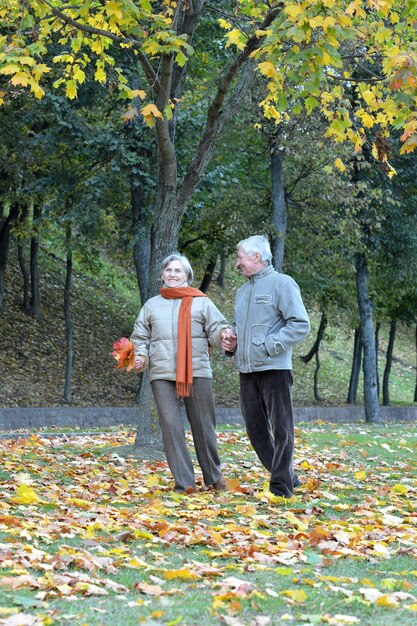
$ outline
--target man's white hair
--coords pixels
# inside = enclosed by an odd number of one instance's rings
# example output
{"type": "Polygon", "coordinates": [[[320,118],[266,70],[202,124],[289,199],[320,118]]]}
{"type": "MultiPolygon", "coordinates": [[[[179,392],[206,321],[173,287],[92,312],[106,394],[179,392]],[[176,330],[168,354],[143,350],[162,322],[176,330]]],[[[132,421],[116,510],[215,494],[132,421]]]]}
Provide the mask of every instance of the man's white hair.
{"type": "Polygon", "coordinates": [[[237,249],[241,248],[249,255],[253,255],[258,252],[261,256],[261,262],[269,264],[272,259],[272,254],[268,238],[263,235],[255,235],[240,241],[237,245],[237,249]]]}

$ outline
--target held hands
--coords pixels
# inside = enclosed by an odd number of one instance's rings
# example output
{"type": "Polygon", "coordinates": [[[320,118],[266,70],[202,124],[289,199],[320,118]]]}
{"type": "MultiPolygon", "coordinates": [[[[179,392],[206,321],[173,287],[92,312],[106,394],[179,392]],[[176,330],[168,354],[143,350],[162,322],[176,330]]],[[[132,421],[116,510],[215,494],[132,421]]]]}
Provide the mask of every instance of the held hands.
{"type": "Polygon", "coordinates": [[[135,356],[135,367],[137,370],[141,370],[145,368],[147,364],[147,358],[143,355],[138,354],[138,355],[135,356]]]}
{"type": "Polygon", "coordinates": [[[237,336],[231,328],[227,328],[222,330],[220,336],[222,349],[226,352],[234,352],[237,347],[237,336]]]}

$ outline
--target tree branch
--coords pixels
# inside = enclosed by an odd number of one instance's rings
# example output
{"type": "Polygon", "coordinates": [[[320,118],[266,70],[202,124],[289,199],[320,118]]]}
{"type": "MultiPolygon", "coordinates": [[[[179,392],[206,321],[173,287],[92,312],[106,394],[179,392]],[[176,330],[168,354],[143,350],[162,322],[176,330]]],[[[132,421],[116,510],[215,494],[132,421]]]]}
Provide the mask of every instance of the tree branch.
{"type": "MultiPolygon", "coordinates": [[[[197,186],[214,148],[215,142],[222,129],[231,117],[248,84],[249,78],[253,71],[252,66],[249,62],[250,55],[259,47],[264,38],[254,35],[248,41],[244,49],[231,65],[222,80],[213,101],[208,110],[205,128],[199,143],[195,157],[188,170],[179,189],[179,203],[184,205],[197,186]],[[232,95],[226,104],[225,99],[231,89],[233,81],[244,64],[247,64],[246,71],[241,77],[232,95]]],[[[258,30],[266,30],[279,14],[285,3],[281,3],[269,11],[258,30]]]]}
{"type": "Polygon", "coordinates": [[[80,31],[108,38],[114,42],[120,44],[128,45],[135,49],[149,84],[153,87],[161,88],[156,74],[146,55],[141,51],[142,43],[138,40],[128,37],[116,35],[116,34],[106,30],[97,28],[80,22],[68,16],[62,11],[54,7],[46,0],[41,0],[51,11],[53,15],[69,25],[80,31]]]}

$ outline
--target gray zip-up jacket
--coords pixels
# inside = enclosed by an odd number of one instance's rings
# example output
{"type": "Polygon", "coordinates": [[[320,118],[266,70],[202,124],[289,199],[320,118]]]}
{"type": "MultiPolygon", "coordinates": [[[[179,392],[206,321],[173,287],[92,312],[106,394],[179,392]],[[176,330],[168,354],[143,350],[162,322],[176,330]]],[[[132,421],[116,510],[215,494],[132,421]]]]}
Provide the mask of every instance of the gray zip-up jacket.
{"type": "MultiPolygon", "coordinates": [[[[136,354],[144,355],[148,359],[149,367],[149,378],[150,382],[157,379],[176,381],[176,368],[178,325],[178,316],[182,299],[168,299],[158,295],[145,302],[135,322],[133,332],[130,338],[134,345],[136,354]]],[[[221,313],[208,297],[194,297],[191,310],[192,365],[194,377],[203,377],[212,378],[208,347],[220,345],[220,334],[223,329],[230,327],[221,313]]]]}
{"type": "Polygon", "coordinates": [[[235,321],[238,340],[237,355],[237,363],[240,373],[247,373],[275,369],[283,370],[292,369],[292,347],[301,341],[308,335],[310,328],[309,318],[301,297],[300,290],[297,284],[290,276],[276,272],[270,265],[261,271],[249,277],[248,282],[238,289],[235,302],[235,321]]]}

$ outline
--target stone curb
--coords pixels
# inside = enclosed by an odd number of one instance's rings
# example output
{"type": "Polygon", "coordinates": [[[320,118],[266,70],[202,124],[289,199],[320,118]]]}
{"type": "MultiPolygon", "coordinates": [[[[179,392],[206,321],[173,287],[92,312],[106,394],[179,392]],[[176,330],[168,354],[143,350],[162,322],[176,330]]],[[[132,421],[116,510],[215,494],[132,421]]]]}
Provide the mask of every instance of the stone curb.
{"type": "MultiPolygon", "coordinates": [[[[20,429],[35,429],[48,427],[75,428],[87,429],[122,425],[136,425],[138,418],[138,408],[134,406],[124,407],[34,407],[0,408],[0,430],[7,431],[12,431],[20,429]]],[[[359,406],[331,407],[312,406],[314,407],[294,407],[294,423],[307,422],[313,422],[319,420],[341,423],[365,422],[364,408],[359,406]]],[[[417,406],[403,407],[395,407],[381,407],[381,415],[383,423],[400,422],[417,422],[417,406]]],[[[242,424],[243,420],[240,408],[217,407],[217,424],[242,424]]]]}

